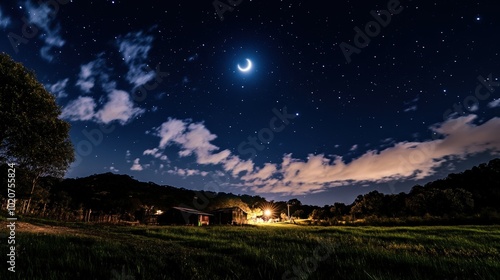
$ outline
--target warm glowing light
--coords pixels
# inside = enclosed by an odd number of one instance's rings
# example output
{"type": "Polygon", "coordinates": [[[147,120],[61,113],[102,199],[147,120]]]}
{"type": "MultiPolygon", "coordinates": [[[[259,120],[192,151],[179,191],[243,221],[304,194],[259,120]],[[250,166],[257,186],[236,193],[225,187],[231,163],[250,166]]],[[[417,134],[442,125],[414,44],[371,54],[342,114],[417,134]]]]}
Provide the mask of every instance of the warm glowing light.
{"type": "Polygon", "coordinates": [[[271,216],[271,210],[267,209],[264,211],[264,215],[268,217],[271,216]]]}

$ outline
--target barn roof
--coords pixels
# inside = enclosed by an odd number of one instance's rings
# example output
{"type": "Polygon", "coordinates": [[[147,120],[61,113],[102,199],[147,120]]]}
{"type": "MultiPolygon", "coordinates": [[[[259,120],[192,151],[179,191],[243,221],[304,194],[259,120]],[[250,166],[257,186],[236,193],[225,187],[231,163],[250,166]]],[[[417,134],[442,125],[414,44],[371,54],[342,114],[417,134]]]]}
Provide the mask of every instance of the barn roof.
{"type": "Polygon", "coordinates": [[[214,216],[211,214],[199,211],[195,209],[188,208],[182,207],[172,207],[172,208],[180,211],[183,212],[191,214],[199,215],[203,215],[214,216]]]}

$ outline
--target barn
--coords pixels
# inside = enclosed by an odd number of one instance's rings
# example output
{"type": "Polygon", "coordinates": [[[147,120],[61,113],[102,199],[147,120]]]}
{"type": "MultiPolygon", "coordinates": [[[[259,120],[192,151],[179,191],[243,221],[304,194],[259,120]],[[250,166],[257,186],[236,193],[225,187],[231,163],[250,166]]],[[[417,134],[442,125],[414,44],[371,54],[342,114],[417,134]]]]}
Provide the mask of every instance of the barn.
{"type": "Polygon", "coordinates": [[[173,207],[166,211],[160,216],[158,218],[158,223],[161,225],[197,225],[195,226],[209,225],[210,221],[210,217],[214,215],[208,213],[202,212],[195,209],[188,208],[182,207],[173,207]]]}
{"type": "Polygon", "coordinates": [[[239,225],[246,224],[247,222],[247,212],[246,212],[239,207],[232,207],[230,208],[223,208],[215,210],[211,212],[213,215],[213,220],[212,224],[216,224],[223,225],[228,224],[235,225],[239,225]]]}

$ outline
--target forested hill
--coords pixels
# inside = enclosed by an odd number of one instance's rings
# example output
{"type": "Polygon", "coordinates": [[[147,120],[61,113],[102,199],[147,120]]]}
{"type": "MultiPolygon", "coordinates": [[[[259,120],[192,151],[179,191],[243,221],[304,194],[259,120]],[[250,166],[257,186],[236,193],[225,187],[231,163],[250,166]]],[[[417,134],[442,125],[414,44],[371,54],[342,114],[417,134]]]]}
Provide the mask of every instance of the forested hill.
{"type": "Polygon", "coordinates": [[[492,208],[500,211],[500,158],[498,158],[486,163],[481,164],[463,172],[449,175],[444,179],[434,181],[425,185],[425,189],[438,189],[442,190],[449,189],[462,189],[471,193],[473,196],[476,212],[483,208],[492,208]]]}
{"type": "MultiPolygon", "coordinates": [[[[296,198],[289,201],[271,201],[278,217],[283,213],[287,213],[287,203],[291,205],[289,214],[298,218],[308,218],[332,222],[377,217],[400,218],[429,216],[450,218],[457,217],[500,219],[500,159],[495,159],[463,172],[449,175],[443,179],[431,182],[423,186],[414,186],[409,193],[385,194],[373,191],[364,195],[359,195],[352,204],[336,203],[322,207],[303,205],[296,198]]],[[[129,176],[110,173],[104,173],[76,179],[59,179],[51,177],[43,177],[32,195],[32,207],[29,212],[33,215],[57,218],[70,219],[88,210],[108,214],[119,214],[126,220],[135,220],[140,212],[152,213],[157,210],[165,210],[174,206],[190,207],[203,211],[208,211],[219,208],[238,206],[247,211],[261,207],[270,203],[260,196],[238,195],[223,193],[202,192],[168,186],[161,186],[151,182],[140,182],[129,176]]],[[[22,172],[20,169],[17,178],[19,188],[15,191],[19,210],[27,200],[30,191],[22,181],[22,172]]],[[[0,169],[7,168],[2,165],[0,169]]],[[[4,196],[2,204],[6,201],[4,196]]]]}
{"type": "Polygon", "coordinates": [[[49,200],[57,203],[69,209],[90,209],[114,214],[133,213],[141,209],[158,210],[165,210],[174,206],[181,206],[194,208],[207,211],[217,208],[239,206],[248,211],[248,206],[255,206],[266,200],[259,196],[239,195],[190,190],[171,186],[161,186],[152,182],[140,182],[130,176],[110,173],[104,173],[76,179],[68,179],[44,178],[41,183],[41,189],[48,189],[49,200]]]}
{"type": "Polygon", "coordinates": [[[349,213],[361,217],[420,217],[424,216],[441,217],[459,217],[495,219],[500,219],[500,159],[494,159],[489,162],[460,173],[449,175],[445,178],[428,183],[423,186],[418,185],[413,187],[409,193],[405,193],[384,195],[376,191],[358,197],[350,207],[349,213]]]}

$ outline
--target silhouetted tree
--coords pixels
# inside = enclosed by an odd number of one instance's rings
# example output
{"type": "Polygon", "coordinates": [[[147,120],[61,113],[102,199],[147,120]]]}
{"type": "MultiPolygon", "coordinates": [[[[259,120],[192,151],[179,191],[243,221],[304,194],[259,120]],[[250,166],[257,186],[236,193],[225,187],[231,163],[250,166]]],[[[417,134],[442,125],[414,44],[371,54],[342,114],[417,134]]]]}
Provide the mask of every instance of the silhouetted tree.
{"type": "Polygon", "coordinates": [[[41,83],[37,81],[34,73],[26,68],[21,64],[14,61],[4,53],[0,53],[0,162],[16,163],[19,167],[25,170],[30,180],[31,189],[29,193],[29,198],[24,212],[29,211],[31,201],[38,181],[41,176],[53,176],[62,177],[74,158],[73,146],[69,138],[70,125],[59,118],[61,111],[55,100],[55,96],[48,92],[41,83]]]}

